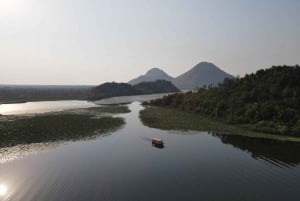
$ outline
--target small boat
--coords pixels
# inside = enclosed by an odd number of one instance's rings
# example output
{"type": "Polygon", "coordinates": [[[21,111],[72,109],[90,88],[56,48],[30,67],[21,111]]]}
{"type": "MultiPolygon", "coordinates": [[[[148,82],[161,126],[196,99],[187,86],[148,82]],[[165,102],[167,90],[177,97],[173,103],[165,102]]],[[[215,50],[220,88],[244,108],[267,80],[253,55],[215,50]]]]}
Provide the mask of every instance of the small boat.
{"type": "Polygon", "coordinates": [[[164,143],[162,139],[158,138],[152,138],[152,145],[160,147],[163,147],[164,145],[164,143]]]}

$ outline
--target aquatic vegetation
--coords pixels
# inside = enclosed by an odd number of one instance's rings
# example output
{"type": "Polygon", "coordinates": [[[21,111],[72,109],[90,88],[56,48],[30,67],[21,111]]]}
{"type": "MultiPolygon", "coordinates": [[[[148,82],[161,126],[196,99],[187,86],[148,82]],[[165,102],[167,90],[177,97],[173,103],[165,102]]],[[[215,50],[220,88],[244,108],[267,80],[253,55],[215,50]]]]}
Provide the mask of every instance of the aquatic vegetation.
{"type": "Polygon", "coordinates": [[[36,115],[18,116],[1,116],[0,121],[0,147],[11,146],[19,144],[23,144],[58,141],[75,140],[88,138],[110,132],[120,128],[125,124],[124,118],[110,116],[113,113],[125,113],[131,111],[125,106],[111,106],[107,107],[99,107],[59,112],[48,113],[36,115]],[[104,112],[107,115],[103,115],[104,112]]]}
{"type": "Polygon", "coordinates": [[[124,105],[108,105],[110,106],[95,107],[80,109],[75,109],[64,111],[67,112],[77,113],[94,114],[100,114],[98,113],[104,114],[102,113],[108,114],[106,113],[110,114],[127,113],[131,112],[130,111],[128,107],[124,105]]]}

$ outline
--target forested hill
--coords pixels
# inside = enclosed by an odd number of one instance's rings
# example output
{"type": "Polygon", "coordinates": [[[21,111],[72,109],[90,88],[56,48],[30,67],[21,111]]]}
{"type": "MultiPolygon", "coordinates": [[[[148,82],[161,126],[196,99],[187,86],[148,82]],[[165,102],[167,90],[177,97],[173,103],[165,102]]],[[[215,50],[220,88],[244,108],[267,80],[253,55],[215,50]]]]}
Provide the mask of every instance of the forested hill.
{"type": "Polygon", "coordinates": [[[144,82],[137,84],[133,86],[136,90],[140,91],[140,93],[145,94],[163,93],[175,92],[179,92],[179,89],[174,86],[171,82],[164,80],[157,80],[154,82],[144,82]]]}
{"type": "Polygon", "coordinates": [[[165,106],[176,108],[187,111],[192,111],[206,116],[225,121],[229,123],[246,125],[255,130],[271,133],[290,135],[296,135],[300,136],[300,68],[298,64],[295,66],[274,66],[268,69],[263,70],[259,70],[255,73],[246,76],[242,78],[230,79],[225,79],[224,82],[216,87],[211,86],[201,88],[196,92],[190,92],[183,94],[175,94],[150,102],[154,105],[165,106]]]}
{"type": "Polygon", "coordinates": [[[90,93],[89,100],[99,100],[104,98],[120,96],[138,95],[149,94],[160,93],[179,92],[179,88],[178,90],[171,82],[163,80],[156,80],[158,81],[150,82],[146,82],[140,83],[136,85],[132,85],[125,83],[119,83],[111,82],[105,83],[93,88],[90,93]]]}
{"type": "Polygon", "coordinates": [[[93,88],[92,89],[90,94],[88,98],[90,100],[99,100],[105,98],[119,96],[123,96],[139,94],[140,93],[129,84],[125,83],[108,82],[103,84],[102,84],[93,88]]]}

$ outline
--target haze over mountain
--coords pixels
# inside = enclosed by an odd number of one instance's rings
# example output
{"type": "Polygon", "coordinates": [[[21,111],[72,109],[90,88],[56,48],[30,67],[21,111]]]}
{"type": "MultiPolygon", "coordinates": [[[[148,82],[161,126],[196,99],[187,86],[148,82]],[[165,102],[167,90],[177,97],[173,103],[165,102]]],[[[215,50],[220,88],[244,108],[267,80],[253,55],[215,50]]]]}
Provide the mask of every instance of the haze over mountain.
{"type": "Polygon", "coordinates": [[[233,78],[235,77],[231,75],[220,69],[220,68],[213,64],[208,62],[201,62],[194,67],[190,70],[183,74],[177,77],[173,80],[174,85],[181,89],[194,89],[198,87],[203,87],[201,86],[208,85],[213,84],[213,85],[217,84],[221,82],[226,78],[233,78]]]}
{"type": "Polygon", "coordinates": [[[174,77],[186,71],[184,67],[191,67],[198,64],[199,58],[214,62],[234,75],[243,75],[254,72],[263,66],[282,65],[294,65],[299,63],[300,43],[300,28],[299,24],[300,14],[300,1],[296,0],[261,1],[257,0],[252,1],[222,0],[217,1],[207,0],[176,1],[168,0],[164,1],[104,0],[81,1],[75,0],[0,0],[0,84],[61,85],[94,85],[114,80],[118,82],[127,82],[139,74],[134,76],[134,72],[146,72],[149,68],[163,66],[167,73],[174,77]]]}
{"type": "Polygon", "coordinates": [[[154,68],[150,70],[144,75],[138,77],[128,82],[128,83],[134,85],[143,82],[159,80],[165,80],[170,81],[178,88],[183,90],[188,89],[193,89],[207,85],[213,84],[214,85],[221,82],[226,78],[235,78],[231,75],[222,70],[214,64],[207,62],[201,62],[190,70],[182,74],[175,78],[172,77],[166,73],[162,69],[154,68]]]}
{"type": "Polygon", "coordinates": [[[170,76],[162,70],[158,68],[152,68],[144,75],[142,75],[136,78],[129,81],[128,83],[132,85],[138,84],[142,82],[146,82],[160,80],[173,81],[174,78],[170,76]]]}

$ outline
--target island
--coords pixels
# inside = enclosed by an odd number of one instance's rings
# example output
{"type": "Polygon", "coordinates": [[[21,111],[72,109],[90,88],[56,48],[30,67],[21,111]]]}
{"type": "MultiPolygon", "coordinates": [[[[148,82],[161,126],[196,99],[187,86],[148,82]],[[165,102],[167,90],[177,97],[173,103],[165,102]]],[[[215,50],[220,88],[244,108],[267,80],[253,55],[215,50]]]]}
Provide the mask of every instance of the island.
{"type": "Polygon", "coordinates": [[[121,96],[140,95],[152,94],[159,93],[163,93],[180,92],[180,90],[176,87],[169,81],[163,80],[155,80],[157,81],[144,82],[134,85],[132,85],[125,83],[108,82],[100,85],[96,87],[92,88],[89,96],[88,99],[93,101],[111,97],[121,96]]]}

